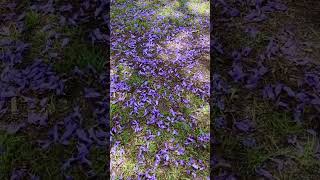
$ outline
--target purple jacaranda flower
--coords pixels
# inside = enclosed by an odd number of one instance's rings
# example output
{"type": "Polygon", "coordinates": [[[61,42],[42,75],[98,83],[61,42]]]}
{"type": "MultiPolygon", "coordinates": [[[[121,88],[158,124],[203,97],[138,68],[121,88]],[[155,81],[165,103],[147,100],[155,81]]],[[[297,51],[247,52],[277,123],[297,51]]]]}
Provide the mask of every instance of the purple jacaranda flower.
{"type": "Polygon", "coordinates": [[[49,136],[51,136],[52,137],[54,142],[58,142],[59,138],[58,126],[56,123],[53,128],[48,132],[49,136]]]}
{"type": "Polygon", "coordinates": [[[89,154],[89,150],[87,146],[85,144],[81,143],[80,143],[77,148],[78,148],[78,154],[77,159],[82,163],[84,163],[88,165],[89,166],[91,166],[91,161],[88,160],[87,157],[89,154]]]}
{"type": "Polygon", "coordinates": [[[86,143],[91,144],[92,142],[92,140],[90,139],[85,131],[86,130],[81,129],[77,129],[76,132],[77,135],[80,140],[86,143]]]}
{"type": "Polygon", "coordinates": [[[33,180],[40,180],[40,177],[36,175],[29,173],[30,179],[33,180]]]}
{"type": "Polygon", "coordinates": [[[226,126],[226,122],[224,117],[219,117],[215,118],[214,124],[216,128],[225,128],[226,126]]]}
{"type": "Polygon", "coordinates": [[[71,12],[73,8],[74,7],[70,4],[68,4],[60,6],[59,11],[62,12],[71,12]]]}
{"type": "Polygon", "coordinates": [[[61,47],[65,47],[70,41],[70,39],[68,38],[63,38],[62,40],[61,47]]]}
{"type": "Polygon", "coordinates": [[[234,8],[230,8],[229,11],[228,10],[230,16],[235,17],[240,15],[240,11],[238,9],[234,8]]]}
{"type": "Polygon", "coordinates": [[[320,97],[314,97],[316,98],[312,99],[310,103],[313,105],[318,105],[319,107],[320,103],[320,97]]]}
{"type": "Polygon", "coordinates": [[[85,88],[84,91],[85,97],[88,98],[97,98],[101,96],[101,94],[97,92],[92,88],[85,88]]]}
{"type": "Polygon", "coordinates": [[[268,1],[266,5],[267,6],[262,7],[262,10],[266,12],[266,11],[270,11],[274,10],[279,11],[286,11],[288,9],[287,6],[279,2],[273,1],[268,1]]]}
{"type": "Polygon", "coordinates": [[[70,142],[68,141],[69,139],[72,135],[78,126],[78,125],[74,123],[70,123],[68,124],[67,124],[65,128],[65,132],[62,135],[60,139],[60,143],[66,145],[70,142]]]}
{"type": "Polygon", "coordinates": [[[247,119],[239,121],[238,121],[234,123],[235,127],[241,131],[243,132],[247,132],[251,131],[254,127],[251,121],[247,119]]]}
{"type": "Polygon", "coordinates": [[[192,143],[195,143],[195,141],[193,137],[188,137],[185,142],[185,143],[183,144],[188,145],[192,143]]]}
{"type": "Polygon", "coordinates": [[[181,155],[185,154],[185,149],[181,147],[181,149],[180,147],[177,151],[177,155],[181,155]]]}
{"type": "Polygon", "coordinates": [[[210,135],[208,132],[207,134],[203,134],[199,135],[197,139],[199,140],[197,141],[204,142],[209,142],[210,140],[210,135]]]}
{"type": "Polygon", "coordinates": [[[262,93],[264,98],[270,99],[274,100],[275,99],[275,95],[273,91],[273,87],[270,85],[266,85],[268,86],[264,86],[266,87],[264,88],[262,93]]]}
{"type": "Polygon", "coordinates": [[[253,38],[255,38],[258,34],[259,32],[257,28],[253,27],[247,27],[245,30],[246,34],[247,32],[249,36],[253,38]]]}
{"type": "Polygon", "coordinates": [[[16,133],[21,129],[25,127],[26,127],[26,123],[22,122],[23,123],[12,123],[7,126],[7,133],[11,134],[15,134],[16,133]]]}
{"type": "Polygon", "coordinates": [[[138,121],[134,120],[135,121],[132,121],[133,128],[135,132],[139,132],[144,128],[140,127],[140,126],[138,121]]]}
{"type": "Polygon", "coordinates": [[[27,174],[26,170],[24,169],[16,169],[11,173],[10,180],[19,180],[25,178],[25,177],[27,174]]]}
{"type": "Polygon", "coordinates": [[[235,63],[233,64],[233,68],[230,72],[229,70],[229,74],[234,80],[234,81],[238,82],[242,80],[246,75],[243,71],[242,66],[240,63],[235,63]]]}
{"type": "Polygon", "coordinates": [[[61,168],[62,171],[65,171],[71,167],[71,163],[75,162],[76,160],[76,158],[72,158],[74,157],[67,159],[63,164],[61,168]]]}
{"type": "Polygon", "coordinates": [[[265,14],[260,10],[251,10],[253,11],[249,11],[251,12],[245,16],[244,19],[248,22],[260,22],[266,20],[267,18],[266,14],[265,14]]]}
{"type": "Polygon", "coordinates": [[[242,141],[242,143],[243,145],[247,147],[251,148],[256,146],[256,140],[254,138],[250,137],[246,138],[242,141]]]}
{"type": "Polygon", "coordinates": [[[98,138],[94,129],[92,128],[91,128],[88,130],[90,138],[92,138],[95,142],[96,143],[98,144],[96,145],[103,146],[107,145],[108,141],[105,139],[102,140],[98,138]]]}
{"type": "Polygon", "coordinates": [[[173,117],[175,117],[176,116],[176,112],[171,108],[170,107],[170,112],[173,117]]]}
{"type": "Polygon", "coordinates": [[[270,172],[264,169],[260,168],[256,170],[256,173],[259,175],[271,180],[274,179],[274,178],[270,172]]]}
{"type": "Polygon", "coordinates": [[[242,56],[247,57],[250,53],[252,50],[252,48],[248,47],[246,47],[242,49],[241,54],[242,56]]]}
{"type": "Polygon", "coordinates": [[[47,113],[40,114],[42,113],[29,112],[28,115],[28,120],[27,118],[28,123],[34,124],[38,124],[42,126],[46,126],[47,124],[48,117],[47,113]]]}

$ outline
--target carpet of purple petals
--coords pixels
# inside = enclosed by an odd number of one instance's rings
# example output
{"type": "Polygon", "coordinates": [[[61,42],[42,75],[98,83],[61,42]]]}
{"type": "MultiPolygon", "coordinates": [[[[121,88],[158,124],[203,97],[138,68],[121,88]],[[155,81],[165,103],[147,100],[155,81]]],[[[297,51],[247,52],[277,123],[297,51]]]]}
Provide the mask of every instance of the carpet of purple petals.
{"type": "MultiPolygon", "coordinates": [[[[109,138],[108,127],[109,122],[108,113],[108,100],[106,91],[109,75],[106,70],[98,71],[92,66],[83,67],[71,66],[70,71],[60,72],[57,64],[74,63],[65,58],[64,49],[79,41],[83,41],[84,46],[91,46],[108,54],[108,38],[107,34],[108,28],[108,1],[101,0],[95,1],[90,0],[76,1],[32,1],[22,0],[12,1],[2,0],[0,4],[0,67],[1,71],[0,84],[0,128],[1,132],[0,157],[0,179],[86,179],[90,177],[106,177],[109,163],[107,159],[109,138]],[[71,36],[72,31],[64,31],[64,29],[80,29],[82,33],[71,36]],[[21,147],[30,147],[30,149],[21,149],[21,147]],[[43,42],[40,37],[44,37],[43,42]],[[16,146],[16,142],[21,143],[16,146]]],[[[106,65],[107,56],[104,56],[102,64],[106,65]]]]}
{"type": "Polygon", "coordinates": [[[215,0],[211,16],[213,17],[212,29],[213,71],[212,92],[214,105],[214,112],[213,143],[211,147],[213,151],[211,163],[214,179],[319,179],[320,161],[320,148],[319,140],[320,94],[319,37],[319,21],[311,18],[319,14],[319,3],[311,1],[269,0],[215,0]],[[299,11],[309,12],[299,14],[299,11]]]}
{"type": "Polygon", "coordinates": [[[206,179],[209,175],[209,57],[209,1],[133,1],[112,1],[111,6],[111,148],[111,179],[177,179],[181,178],[190,179],[206,179]]]}

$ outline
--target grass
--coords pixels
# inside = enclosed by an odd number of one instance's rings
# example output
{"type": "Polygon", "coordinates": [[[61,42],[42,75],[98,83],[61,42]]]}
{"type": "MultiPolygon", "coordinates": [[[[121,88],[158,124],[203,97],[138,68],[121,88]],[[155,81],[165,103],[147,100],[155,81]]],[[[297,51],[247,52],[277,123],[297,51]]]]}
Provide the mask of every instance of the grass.
{"type": "Polygon", "coordinates": [[[106,177],[105,171],[107,166],[108,161],[107,163],[106,159],[107,160],[106,150],[103,148],[97,148],[95,147],[92,151],[89,157],[89,159],[93,159],[95,161],[92,161],[93,165],[92,166],[96,173],[101,175],[105,174],[106,177]],[[103,158],[104,157],[106,158],[103,158]]]}
{"type": "MultiPolygon", "coordinates": [[[[319,161],[315,156],[315,148],[319,139],[315,137],[311,137],[306,131],[307,127],[312,127],[305,122],[298,124],[293,121],[292,113],[282,110],[278,110],[271,104],[260,98],[258,98],[253,101],[249,100],[245,100],[247,96],[254,97],[258,92],[250,92],[249,96],[247,90],[243,94],[235,95],[229,98],[227,106],[231,106],[235,107],[233,112],[227,112],[225,114],[229,123],[238,118],[250,118],[257,126],[255,131],[249,135],[244,134],[238,135],[226,129],[217,131],[216,135],[221,143],[219,146],[218,154],[224,157],[232,163],[232,168],[240,174],[241,178],[248,179],[255,179],[255,169],[262,167],[266,167],[276,179],[317,179],[319,176],[319,161]],[[252,137],[256,139],[257,147],[253,148],[243,147],[242,140],[247,137],[252,137]],[[279,159],[285,162],[285,168],[280,172],[277,171],[274,164],[270,159],[279,159]],[[300,144],[301,151],[297,146],[288,144],[287,139],[291,135],[296,135],[298,144],[300,144]],[[235,100],[238,95],[239,101],[235,100]]],[[[291,15],[283,13],[283,15],[276,15],[271,17],[271,20],[265,24],[254,24],[260,31],[256,38],[251,38],[242,33],[243,24],[239,21],[235,22],[235,28],[230,28],[236,30],[228,32],[222,26],[216,33],[224,33],[225,43],[232,42],[236,42],[227,45],[232,50],[238,49],[244,46],[251,46],[254,50],[249,58],[244,60],[252,67],[257,59],[255,55],[259,55],[268,43],[268,37],[276,35],[279,31],[279,27],[283,27],[289,22],[295,24],[298,31],[306,31],[302,26],[298,26],[298,16],[292,16],[291,20],[284,16],[291,16],[291,15]]],[[[261,86],[278,81],[290,85],[295,84],[291,79],[292,75],[297,75],[287,61],[282,57],[270,62],[267,65],[272,67],[275,71],[264,77],[264,82],[261,82],[261,86]]],[[[218,69],[226,72],[227,67],[224,61],[218,69]]],[[[294,38],[301,38],[297,33],[294,38]]],[[[305,114],[308,114],[306,109],[305,114]]],[[[241,91],[240,89],[235,89],[241,91]]]]}
{"type": "Polygon", "coordinates": [[[35,147],[30,141],[27,137],[19,135],[20,136],[14,135],[9,135],[2,132],[0,134],[0,146],[4,149],[4,153],[0,157],[0,179],[6,179],[10,174],[13,168],[19,168],[27,167],[31,173],[49,177],[47,178],[62,178],[59,175],[60,170],[59,168],[61,164],[60,159],[61,158],[66,156],[68,151],[64,148],[63,149],[59,148],[50,151],[46,153],[35,147]],[[42,163],[45,162],[45,164],[42,163]]]}
{"type": "Polygon", "coordinates": [[[203,2],[200,0],[196,0],[198,1],[193,1],[189,2],[186,4],[189,11],[195,14],[205,15],[209,15],[210,11],[210,6],[209,2],[203,2]]]}
{"type": "MultiPolygon", "coordinates": [[[[53,25],[52,30],[60,34],[64,37],[68,37],[72,40],[65,48],[61,48],[61,40],[53,40],[53,51],[56,51],[64,55],[63,60],[55,62],[54,67],[59,73],[69,73],[76,65],[80,68],[84,68],[88,65],[92,65],[98,72],[102,72],[106,59],[100,47],[90,45],[82,39],[83,35],[81,28],[60,27],[56,27],[57,17],[50,15],[43,16],[42,14],[32,11],[27,11],[24,21],[27,29],[20,34],[14,24],[9,24],[10,34],[10,38],[32,44],[31,47],[23,58],[23,63],[27,63],[31,62],[36,58],[40,58],[49,64],[47,56],[40,51],[44,50],[45,45],[48,40],[48,33],[41,30],[47,24],[53,25]]],[[[15,168],[26,168],[31,173],[35,175],[39,175],[41,179],[64,179],[60,169],[64,160],[71,158],[77,151],[76,144],[73,140],[69,146],[57,145],[53,145],[47,150],[42,150],[34,140],[43,139],[37,135],[45,133],[47,129],[43,129],[39,130],[33,126],[28,126],[26,131],[14,135],[10,135],[5,132],[0,132],[0,179],[8,179],[15,168]]],[[[50,118],[49,127],[58,120],[62,120],[72,109],[72,101],[61,96],[49,95],[49,105],[47,108],[50,118]]],[[[102,148],[94,148],[90,153],[90,160],[92,161],[93,167],[99,177],[107,177],[104,175],[106,168],[106,149],[102,148]]],[[[75,164],[67,174],[71,174],[76,179],[86,179],[84,168],[75,164]]],[[[30,6],[30,1],[24,1],[18,4],[19,11],[24,11],[30,6]]],[[[29,97],[40,98],[34,93],[25,95],[29,97]]],[[[78,89],[74,88],[67,89],[73,94],[78,89]]],[[[25,110],[24,104],[20,107],[18,105],[18,110],[25,110]]],[[[85,117],[86,120],[92,120],[86,117],[85,117]]],[[[80,98],[78,94],[76,98],[80,98]]],[[[92,114],[92,111],[88,113],[92,114]]]]}
{"type": "Polygon", "coordinates": [[[42,50],[44,49],[44,45],[47,39],[47,33],[45,32],[37,31],[32,35],[34,36],[30,36],[30,41],[32,44],[29,55],[30,59],[32,59],[39,56],[40,55],[42,50]]]}
{"type": "Polygon", "coordinates": [[[77,66],[81,69],[83,69],[90,65],[96,69],[98,73],[103,71],[106,60],[103,55],[101,51],[97,48],[93,46],[82,43],[78,41],[73,41],[75,42],[71,42],[71,45],[64,49],[64,59],[54,64],[55,69],[59,72],[69,72],[73,70],[73,68],[77,66]]]}
{"type": "Polygon", "coordinates": [[[249,111],[245,110],[243,112],[243,116],[250,118],[257,124],[256,131],[250,134],[250,136],[257,140],[257,146],[251,148],[243,146],[242,141],[244,138],[249,137],[249,135],[244,134],[240,135],[226,134],[223,129],[217,131],[216,136],[220,139],[221,143],[217,151],[223,151],[224,156],[229,160],[232,160],[234,166],[238,168],[241,177],[249,177],[253,178],[256,170],[263,166],[271,166],[272,164],[271,159],[277,158],[283,160],[291,159],[293,165],[286,167],[280,175],[276,170],[270,172],[276,177],[282,178],[291,176],[292,173],[299,177],[307,177],[310,172],[315,173],[315,169],[320,167],[318,162],[315,157],[315,145],[316,139],[309,136],[306,132],[303,125],[295,123],[289,113],[278,111],[272,108],[270,104],[255,99],[252,103],[247,102],[249,111]],[[287,138],[292,135],[296,135],[299,143],[303,150],[302,155],[299,148],[288,145],[287,138]]]}
{"type": "Polygon", "coordinates": [[[146,80],[146,79],[136,73],[133,73],[130,77],[128,81],[128,85],[132,87],[138,87],[142,85],[146,80]]]}
{"type": "Polygon", "coordinates": [[[40,26],[41,20],[41,18],[39,14],[33,11],[30,11],[26,14],[25,21],[27,29],[33,29],[37,27],[39,24],[40,26]]]}
{"type": "MultiPolygon", "coordinates": [[[[169,101],[168,97],[159,99],[158,109],[164,117],[159,118],[165,122],[169,122],[165,116],[171,116],[169,109],[172,108],[182,113],[187,122],[181,122],[170,124],[170,130],[174,129],[178,131],[179,135],[175,136],[170,132],[160,129],[157,124],[150,125],[146,125],[146,121],[150,116],[142,117],[145,108],[153,108],[148,105],[138,110],[139,115],[130,115],[131,108],[126,108],[120,103],[117,105],[111,105],[111,117],[119,115],[121,125],[125,127],[123,132],[114,136],[115,140],[120,140],[126,153],[124,156],[125,161],[118,167],[113,167],[117,177],[123,175],[125,179],[131,178],[136,179],[137,172],[144,172],[146,168],[151,168],[155,160],[155,155],[159,152],[160,148],[164,147],[165,142],[168,142],[175,137],[175,143],[179,143],[182,147],[186,139],[190,136],[196,136],[208,132],[209,126],[205,126],[203,122],[208,121],[208,107],[200,109],[201,105],[205,104],[205,101],[195,95],[182,93],[182,96],[190,100],[191,107],[189,108],[180,103],[174,104],[169,101]],[[145,153],[146,159],[146,166],[134,167],[133,164],[137,158],[139,146],[146,144],[143,138],[148,129],[156,136],[154,140],[149,140],[149,151],[145,153]],[[131,127],[128,125],[132,119],[138,120],[143,130],[138,133],[134,133],[131,127]],[[197,127],[192,129],[189,124],[191,114],[197,116],[197,127]],[[162,135],[157,136],[158,130],[162,135]]],[[[165,16],[163,21],[158,22],[161,28],[164,22],[173,26],[170,29],[180,26],[184,26],[187,24],[184,18],[185,12],[182,2],[178,1],[171,2],[159,0],[157,1],[142,1],[131,3],[124,8],[120,5],[124,1],[117,1],[111,8],[111,16],[118,19],[113,19],[114,22],[124,25],[127,28],[122,33],[126,36],[124,39],[128,38],[132,33],[136,36],[142,36],[145,32],[149,31],[153,24],[159,14],[165,16]],[[133,14],[130,10],[136,9],[147,13],[150,10],[156,10],[155,14],[150,17],[140,17],[133,14]],[[126,18],[122,18],[123,12],[126,12],[126,18]]],[[[129,95],[135,95],[135,90],[147,81],[152,88],[162,95],[165,91],[169,96],[170,90],[177,82],[168,83],[168,87],[163,86],[159,89],[156,88],[155,84],[162,82],[163,79],[156,79],[152,77],[147,77],[139,75],[135,70],[128,70],[126,65],[117,64],[116,71],[120,78],[120,81],[124,81],[132,88],[129,95]],[[127,79],[124,72],[130,71],[127,79]]],[[[191,175],[187,175],[185,167],[175,167],[172,163],[165,167],[161,162],[155,173],[159,179],[190,179],[191,175]]],[[[170,152],[170,159],[183,159],[187,160],[191,157],[205,161],[209,158],[209,147],[196,149],[192,146],[186,148],[186,154],[178,156],[176,152],[170,152]],[[202,150],[201,156],[197,151],[202,150]]],[[[203,178],[210,173],[207,171],[200,171],[196,174],[203,178]]],[[[177,95],[173,94],[175,100],[180,99],[177,95]]],[[[119,32],[123,29],[114,29],[114,32],[119,32]]],[[[138,50],[138,54],[142,56],[142,51],[138,50]]],[[[163,31],[159,35],[165,35],[163,31]]],[[[130,63],[131,58],[127,58],[130,63]]],[[[113,160],[117,161],[116,156],[113,160]]],[[[112,52],[110,54],[117,54],[112,52]]]]}
{"type": "MultiPolygon", "coordinates": [[[[0,146],[3,151],[0,155],[0,179],[7,179],[14,168],[27,168],[28,172],[38,175],[42,178],[50,179],[63,179],[60,168],[62,165],[64,159],[70,158],[72,154],[77,152],[75,144],[77,143],[73,141],[70,146],[66,147],[62,145],[53,145],[49,150],[45,151],[38,148],[32,141],[29,137],[22,135],[9,135],[4,132],[0,132],[0,146]]],[[[105,172],[106,164],[106,153],[104,148],[94,148],[91,152],[89,156],[93,164],[93,168],[98,175],[102,176],[105,172]],[[104,159],[100,157],[105,157],[104,159]]],[[[86,175],[82,173],[80,167],[74,166],[67,174],[73,175],[75,179],[85,179],[86,175]]]]}
{"type": "Polygon", "coordinates": [[[140,32],[147,31],[150,27],[150,26],[147,22],[147,21],[141,19],[137,19],[129,22],[128,23],[126,26],[126,30],[132,32],[140,32]]]}

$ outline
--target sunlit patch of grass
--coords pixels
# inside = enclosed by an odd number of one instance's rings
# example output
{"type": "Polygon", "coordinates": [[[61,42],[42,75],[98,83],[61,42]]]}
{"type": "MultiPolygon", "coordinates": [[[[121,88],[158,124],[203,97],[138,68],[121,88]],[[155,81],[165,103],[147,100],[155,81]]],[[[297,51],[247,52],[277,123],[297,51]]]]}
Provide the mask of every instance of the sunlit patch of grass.
{"type": "Polygon", "coordinates": [[[168,6],[165,7],[161,10],[159,11],[159,15],[167,17],[172,16],[175,12],[175,11],[172,7],[168,6]]]}
{"type": "Polygon", "coordinates": [[[121,142],[125,144],[128,144],[131,139],[132,135],[131,137],[131,133],[134,133],[130,130],[124,130],[119,137],[121,142]]]}
{"type": "Polygon", "coordinates": [[[183,17],[184,14],[181,12],[177,10],[173,7],[169,6],[165,6],[165,7],[160,10],[159,9],[158,15],[163,16],[167,19],[170,20],[175,20],[172,22],[175,22],[179,20],[179,18],[183,17]]]}
{"type": "Polygon", "coordinates": [[[120,15],[123,13],[121,9],[117,8],[112,8],[110,12],[110,15],[111,19],[115,19],[120,15]]]}
{"type": "Polygon", "coordinates": [[[125,108],[121,106],[118,104],[111,104],[110,111],[110,117],[115,117],[113,116],[119,115],[121,120],[121,123],[128,123],[130,120],[130,110],[131,112],[130,108],[125,108]]]}
{"type": "MultiPolygon", "coordinates": [[[[185,116],[187,114],[191,115],[193,113],[198,112],[201,120],[209,120],[205,117],[209,115],[207,106],[201,107],[205,102],[200,98],[193,96],[191,92],[188,97],[191,102],[192,107],[185,108],[183,113],[187,122],[170,123],[170,130],[175,129],[179,135],[175,135],[170,131],[164,129],[160,129],[157,124],[149,125],[145,125],[145,118],[150,118],[149,114],[148,116],[143,118],[140,116],[144,113],[145,107],[138,110],[139,115],[129,115],[128,121],[124,131],[120,134],[115,135],[115,139],[119,139],[124,146],[126,152],[131,152],[126,154],[126,158],[129,162],[128,158],[136,159],[139,150],[139,146],[144,145],[147,143],[142,140],[148,128],[156,138],[147,142],[149,143],[149,151],[145,153],[146,160],[146,164],[138,168],[138,170],[132,170],[134,166],[129,163],[127,168],[134,172],[125,177],[135,176],[132,178],[136,178],[137,172],[144,172],[142,168],[151,168],[155,160],[155,155],[160,149],[164,147],[165,142],[171,144],[170,140],[175,139],[173,144],[179,143],[182,147],[186,139],[190,136],[196,137],[209,131],[203,127],[195,127],[191,128],[189,124],[190,117],[185,116]],[[142,132],[134,133],[132,129],[128,124],[131,119],[138,119],[143,128],[142,132]],[[157,136],[157,132],[161,132],[159,136],[157,136]],[[140,142],[135,139],[141,139],[140,142]]],[[[125,25],[125,31],[130,33],[144,33],[147,31],[140,31],[146,28],[144,24],[145,22],[149,27],[158,15],[165,16],[164,20],[158,21],[160,27],[164,23],[170,24],[170,29],[179,26],[185,25],[184,12],[182,8],[183,3],[179,1],[174,1],[170,2],[159,0],[157,1],[137,1],[134,8],[147,11],[157,7],[155,15],[149,21],[148,18],[150,17],[137,19],[130,22],[125,20],[117,20],[118,23],[125,25]],[[158,2],[161,6],[156,6],[158,2]]],[[[184,167],[180,166],[176,168],[170,163],[168,167],[164,166],[161,162],[160,165],[156,171],[157,177],[161,179],[190,179],[184,167]]],[[[167,123],[167,116],[171,117],[170,108],[176,109],[177,106],[185,107],[181,104],[173,105],[166,97],[159,100],[158,110],[164,117],[159,118],[167,123]]],[[[137,87],[141,86],[144,82],[148,81],[152,88],[157,89],[153,84],[156,84],[146,77],[140,76],[137,72],[133,72],[125,82],[132,87],[133,92],[137,87]]],[[[191,145],[187,149],[185,160],[189,160],[191,156],[197,159],[201,159],[205,161],[209,159],[208,147],[198,147],[205,151],[206,155],[201,155],[198,153],[198,149],[191,145]]],[[[125,65],[118,65],[117,63],[115,70],[122,80],[127,69],[125,65]]],[[[111,107],[112,114],[121,114],[120,111],[124,111],[122,105],[115,107],[111,107]]],[[[115,171],[117,176],[123,175],[125,163],[118,168],[118,172],[115,171]]],[[[157,91],[161,94],[165,93],[170,94],[170,90],[166,87],[162,87],[157,91]]],[[[170,151],[170,159],[181,159],[182,156],[170,151]]],[[[169,83],[170,87],[175,85],[175,79],[169,83]]],[[[154,79],[150,78],[154,81],[161,81],[167,79],[154,79]]],[[[173,94],[175,100],[180,98],[177,95],[173,94]]],[[[208,172],[199,172],[199,174],[208,174],[208,172]]],[[[124,11],[129,14],[128,8],[124,11]]],[[[121,124],[125,123],[120,118],[121,124]]],[[[169,60],[173,57],[168,56],[169,60]]],[[[181,108],[177,111],[181,112],[181,108]]]]}
{"type": "Polygon", "coordinates": [[[121,176],[124,178],[126,178],[134,176],[136,172],[135,173],[134,169],[137,163],[133,160],[137,159],[135,157],[135,146],[129,146],[128,148],[124,149],[122,145],[116,149],[116,153],[111,155],[111,173],[117,177],[121,176]],[[123,149],[124,151],[124,154],[120,154],[120,149],[123,149]],[[126,153],[126,152],[130,152],[131,153],[126,153]]]}
{"type": "MultiPolygon", "coordinates": [[[[115,162],[113,168],[115,169],[111,172],[115,172],[116,176],[123,176],[125,179],[131,177],[129,178],[134,178],[137,176],[137,158],[139,151],[139,147],[143,145],[146,145],[146,141],[143,138],[144,134],[146,131],[146,127],[144,127],[144,128],[141,132],[137,133],[136,132],[134,137],[133,135],[132,137],[133,131],[129,129],[126,129],[123,133],[116,135],[116,139],[120,141],[121,143],[120,147],[124,149],[125,153],[121,157],[120,155],[116,155],[110,159],[114,162],[115,162]]],[[[151,158],[153,157],[148,155],[152,154],[157,151],[157,145],[155,142],[149,141],[150,145],[149,146],[149,152],[146,152],[145,157],[149,157],[151,158]]],[[[138,169],[139,170],[143,172],[145,168],[140,166],[138,169]]],[[[150,160],[149,158],[147,160],[147,165],[150,160]]]]}
{"type": "Polygon", "coordinates": [[[122,65],[124,64],[119,64],[117,70],[117,74],[119,75],[120,79],[125,81],[129,79],[132,74],[132,69],[128,66],[122,65]]]}
{"type": "Polygon", "coordinates": [[[124,0],[115,0],[116,3],[122,4],[128,1],[124,0]]]}
{"type": "Polygon", "coordinates": [[[192,113],[193,112],[190,108],[184,107],[182,109],[182,113],[183,113],[185,117],[189,117],[192,113]]]}
{"type": "Polygon", "coordinates": [[[134,19],[136,20],[129,21],[126,23],[126,27],[125,27],[127,31],[132,32],[143,32],[147,31],[150,27],[150,25],[146,20],[140,19],[134,19]]]}
{"type": "Polygon", "coordinates": [[[116,115],[116,113],[119,113],[121,109],[119,104],[111,104],[110,112],[110,116],[112,117],[116,115]]]}
{"type": "Polygon", "coordinates": [[[198,96],[191,93],[188,93],[187,96],[188,100],[192,101],[191,102],[190,104],[194,107],[197,108],[204,104],[204,101],[199,97],[198,96]]]}
{"type": "Polygon", "coordinates": [[[133,73],[130,77],[128,81],[128,85],[131,86],[138,87],[142,85],[145,81],[145,78],[141,76],[136,73],[133,73]]]}
{"type": "Polygon", "coordinates": [[[164,167],[165,168],[162,168],[156,172],[157,177],[162,177],[163,179],[172,180],[178,179],[187,180],[191,180],[190,178],[186,177],[186,170],[184,168],[178,167],[172,167],[168,168],[164,167]]]}
{"type": "Polygon", "coordinates": [[[207,129],[209,131],[210,121],[210,114],[209,103],[206,103],[203,107],[196,110],[197,124],[198,127],[207,129]]]}
{"type": "Polygon", "coordinates": [[[151,154],[153,154],[157,152],[158,148],[157,143],[155,141],[151,141],[149,146],[149,150],[151,154]]]}
{"type": "Polygon", "coordinates": [[[197,14],[204,15],[208,16],[210,12],[210,3],[208,2],[203,2],[200,0],[192,0],[194,1],[190,1],[186,3],[186,5],[189,10],[190,11],[194,14],[197,14]]]}
{"type": "Polygon", "coordinates": [[[126,178],[131,177],[135,175],[135,171],[134,168],[136,167],[136,163],[135,162],[134,163],[131,159],[127,161],[122,165],[123,167],[123,177],[126,178]]]}

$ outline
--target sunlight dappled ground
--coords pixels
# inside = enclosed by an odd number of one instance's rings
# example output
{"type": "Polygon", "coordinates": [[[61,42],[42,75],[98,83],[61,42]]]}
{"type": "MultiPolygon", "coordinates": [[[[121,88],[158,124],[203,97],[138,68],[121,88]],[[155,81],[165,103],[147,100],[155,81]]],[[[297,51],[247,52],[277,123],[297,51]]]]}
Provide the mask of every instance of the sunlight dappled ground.
{"type": "MultiPolygon", "coordinates": [[[[209,53],[209,37],[209,16],[202,13],[204,8],[200,7],[201,14],[193,11],[189,7],[195,7],[195,3],[188,7],[186,1],[116,1],[111,7],[112,24],[111,39],[112,60],[111,93],[111,107],[112,147],[118,146],[123,148],[125,161],[121,162],[116,158],[116,150],[110,154],[119,165],[112,164],[111,169],[113,179],[121,177],[125,179],[131,178],[135,179],[139,178],[154,179],[198,178],[203,179],[209,175],[209,83],[209,68],[208,59],[201,62],[209,53]],[[119,12],[120,7],[122,9],[124,13],[119,12]],[[133,21],[129,21],[133,17],[133,21]]],[[[193,1],[199,3],[208,1],[193,1]]]]}

